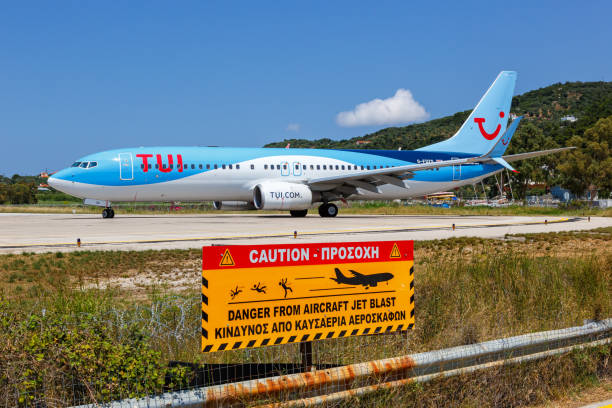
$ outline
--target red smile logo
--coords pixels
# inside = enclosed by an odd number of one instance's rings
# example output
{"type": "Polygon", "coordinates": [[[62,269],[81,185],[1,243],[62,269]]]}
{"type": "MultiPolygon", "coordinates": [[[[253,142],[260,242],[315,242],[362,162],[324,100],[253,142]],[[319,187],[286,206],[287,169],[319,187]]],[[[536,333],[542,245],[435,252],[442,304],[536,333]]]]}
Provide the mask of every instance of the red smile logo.
{"type": "MultiPolygon", "coordinates": [[[[497,126],[494,132],[493,133],[489,133],[485,130],[483,125],[485,121],[485,118],[474,118],[474,122],[478,124],[480,132],[483,137],[488,140],[493,140],[499,133],[501,129],[501,124],[497,124],[497,126]]],[[[504,118],[505,115],[503,111],[499,113],[499,118],[504,118]]]]}

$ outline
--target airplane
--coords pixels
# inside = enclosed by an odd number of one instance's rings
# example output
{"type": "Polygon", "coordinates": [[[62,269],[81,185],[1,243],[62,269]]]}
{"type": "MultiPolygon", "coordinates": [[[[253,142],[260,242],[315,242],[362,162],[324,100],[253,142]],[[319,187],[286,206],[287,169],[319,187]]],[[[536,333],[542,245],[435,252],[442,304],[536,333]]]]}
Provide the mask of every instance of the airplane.
{"type": "Polygon", "coordinates": [[[69,167],[53,174],[47,183],[55,189],[83,199],[85,204],[103,207],[102,218],[114,218],[113,202],[174,201],[212,201],[216,209],[241,210],[285,210],[295,217],[305,217],[311,205],[318,204],[319,216],[334,217],[339,213],[334,201],[407,199],[472,184],[506,169],[515,171],[510,162],[560,152],[571,148],[561,148],[510,155],[504,154],[521,118],[516,119],[507,127],[517,72],[502,70],[460,128],[453,136],[443,141],[411,151],[402,150],[317,149],[279,148],[166,147],[145,147],[117,149],[88,155],[77,160],[69,167]]]}
{"type": "Polygon", "coordinates": [[[349,270],[353,275],[352,277],[348,277],[344,276],[338,268],[335,268],[336,278],[329,278],[339,284],[354,285],[362,285],[367,289],[370,287],[376,287],[379,282],[385,282],[390,280],[395,276],[390,273],[377,273],[368,275],[364,275],[358,272],[353,270],[349,270]]]}

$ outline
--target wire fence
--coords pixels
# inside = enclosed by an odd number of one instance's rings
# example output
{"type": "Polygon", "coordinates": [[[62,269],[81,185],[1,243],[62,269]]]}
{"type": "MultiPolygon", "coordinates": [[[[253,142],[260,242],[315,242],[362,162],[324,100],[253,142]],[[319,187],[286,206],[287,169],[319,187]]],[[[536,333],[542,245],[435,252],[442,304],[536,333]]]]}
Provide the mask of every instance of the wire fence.
{"type": "Polygon", "coordinates": [[[256,403],[281,403],[307,405],[324,402],[329,405],[354,395],[460,373],[567,352],[578,346],[609,344],[612,333],[612,320],[590,323],[579,327],[531,334],[435,351],[412,353],[415,349],[410,331],[376,335],[360,336],[257,348],[209,353],[200,353],[200,298],[173,297],[156,301],[147,306],[108,310],[100,313],[73,313],[73,319],[60,321],[42,312],[28,316],[25,329],[18,334],[27,337],[28,359],[22,354],[5,353],[0,364],[0,407],[57,407],[106,404],[113,407],[140,407],[199,406],[206,403],[249,405],[256,403]],[[63,342],[71,347],[56,347],[63,342]]]}

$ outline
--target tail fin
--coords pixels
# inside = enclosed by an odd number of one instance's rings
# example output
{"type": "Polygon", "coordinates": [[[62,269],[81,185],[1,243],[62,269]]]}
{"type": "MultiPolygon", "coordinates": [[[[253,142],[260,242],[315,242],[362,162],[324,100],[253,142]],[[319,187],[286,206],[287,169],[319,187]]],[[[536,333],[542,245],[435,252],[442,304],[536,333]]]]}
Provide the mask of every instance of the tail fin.
{"type": "Polygon", "coordinates": [[[340,270],[337,268],[335,268],[335,270],[336,278],[329,278],[332,280],[338,283],[340,283],[342,282],[342,278],[345,278],[342,274],[340,270]]]}
{"type": "Polygon", "coordinates": [[[489,152],[506,130],[510,107],[516,81],[517,73],[513,71],[502,71],[481,99],[457,133],[450,138],[438,143],[418,149],[422,151],[441,151],[462,153],[483,154],[489,152]]]}

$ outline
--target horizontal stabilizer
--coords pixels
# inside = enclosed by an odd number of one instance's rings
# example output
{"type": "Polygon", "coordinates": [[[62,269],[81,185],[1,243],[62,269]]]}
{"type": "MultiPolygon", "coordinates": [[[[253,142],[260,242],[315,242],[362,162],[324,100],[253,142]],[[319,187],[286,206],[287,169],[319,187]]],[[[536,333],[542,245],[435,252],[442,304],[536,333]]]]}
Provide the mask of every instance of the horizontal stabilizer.
{"type": "Polygon", "coordinates": [[[537,157],[561,152],[573,149],[576,147],[565,147],[561,148],[530,152],[515,154],[513,155],[503,156],[503,159],[507,162],[512,162],[529,158],[537,157]]]}

